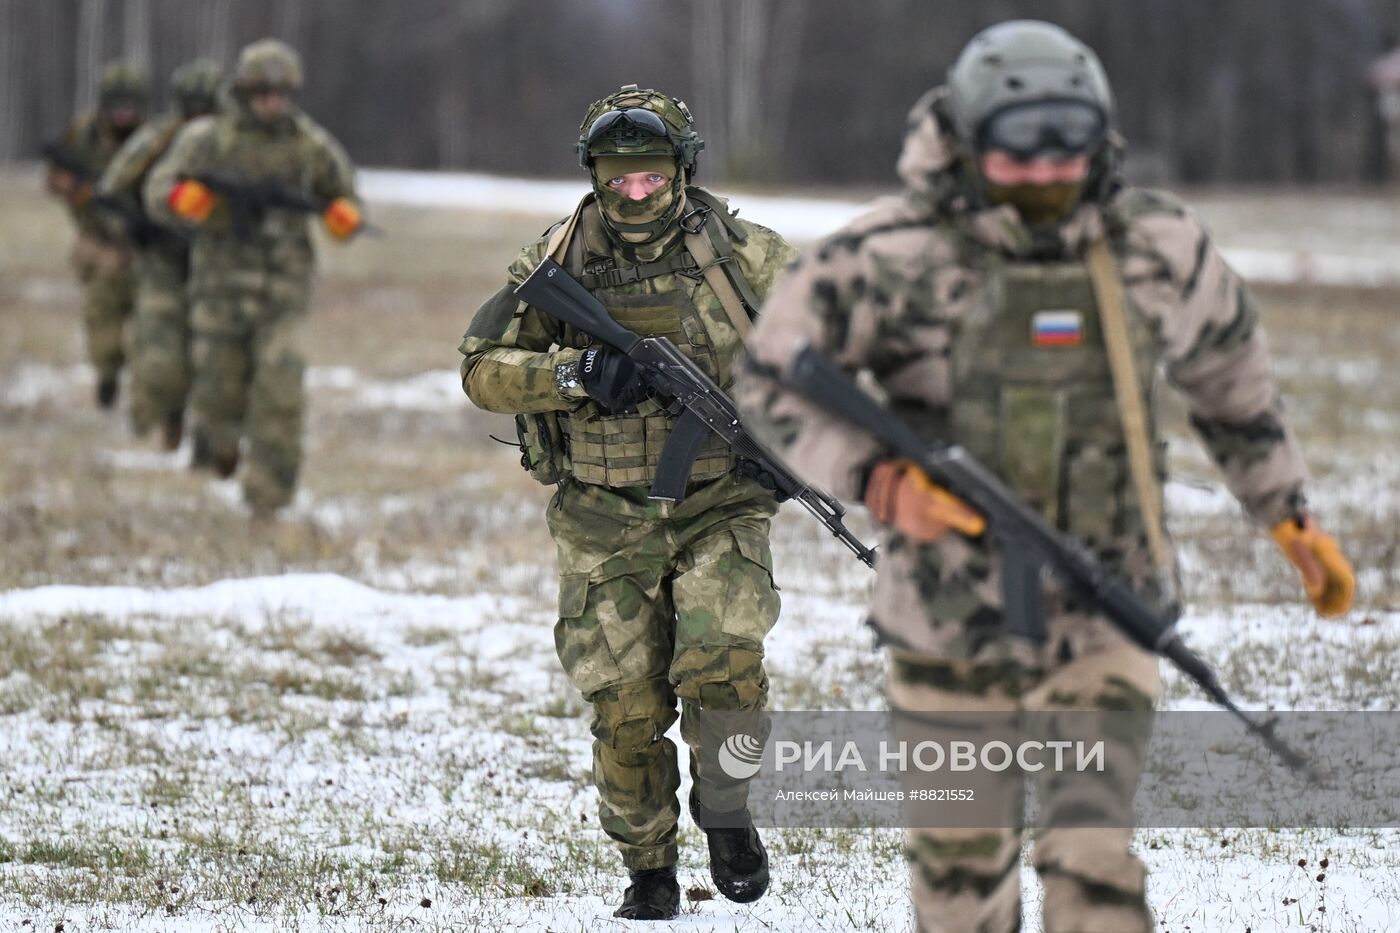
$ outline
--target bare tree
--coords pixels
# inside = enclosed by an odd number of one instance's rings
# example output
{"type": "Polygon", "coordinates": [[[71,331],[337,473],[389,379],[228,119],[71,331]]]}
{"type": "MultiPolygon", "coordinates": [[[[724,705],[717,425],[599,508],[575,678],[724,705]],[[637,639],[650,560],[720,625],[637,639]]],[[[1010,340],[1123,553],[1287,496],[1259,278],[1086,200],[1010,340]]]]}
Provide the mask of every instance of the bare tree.
{"type": "Polygon", "coordinates": [[[773,164],[790,118],[799,54],[806,17],[806,5],[800,0],[696,0],[691,4],[694,72],[698,107],[704,113],[709,161],[726,171],[760,175],[764,166],[773,164]]]}

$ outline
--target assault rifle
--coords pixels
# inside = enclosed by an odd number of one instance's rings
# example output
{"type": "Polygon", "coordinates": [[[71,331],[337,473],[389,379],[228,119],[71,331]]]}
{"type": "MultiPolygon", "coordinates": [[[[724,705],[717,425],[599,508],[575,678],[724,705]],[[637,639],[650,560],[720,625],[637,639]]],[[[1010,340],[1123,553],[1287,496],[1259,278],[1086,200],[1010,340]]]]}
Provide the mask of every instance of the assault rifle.
{"type": "MultiPolygon", "coordinates": [[[[94,207],[115,217],[121,224],[126,236],[131,243],[140,248],[146,248],[163,239],[185,240],[182,233],[155,223],[136,205],[117,196],[93,194],[90,199],[94,207]]],[[[49,142],[41,147],[42,156],[47,163],[60,170],[71,174],[80,185],[89,189],[94,188],[98,180],[79,156],[60,142],[49,142]]]]}
{"type": "Polygon", "coordinates": [[[1318,777],[1310,762],[1273,733],[1278,720],[1260,721],[1241,710],[1224,690],[1212,669],[1186,646],[1175,631],[1176,613],[1162,614],[1149,607],[1082,544],[1054,528],[997,477],[958,445],[925,442],[910,426],[861,390],[839,367],[815,349],[807,346],[795,357],[789,374],[781,382],[824,410],[867,431],[901,457],[914,461],[932,480],[956,495],[987,519],[988,532],[1000,550],[1004,615],[1011,632],[1041,642],[1046,637],[1040,599],[1041,574],[1048,571],[1064,583],[1076,596],[1103,612],[1115,626],[1141,647],[1168,659],[1219,705],[1233,714],[1289,767],[1318,777]]]}
{"type": "Polygon", "coordinates": [[[41,154],[45,162],[57,169],[73,175],[78,182],[84,184],[93,184],[96,179],[86,163],[71,149],[59,141],[44,143],[41,147],[41,154]]]}
{"type": "Polygon", "coordinates": [[[184,231],[163,226],[150,219],[141,208],[135,204],[115,195],[96,195],[91,199],[96,207],[111,214],[120,221],[128,240],[139,249],[145,249],[162,242],[180,246],[188,245],[188,236],[184,231]]]}
{"type": "Polygon", "coordinates": [[[251,239],[254,226],[269,208],[319,215],[328,206],[329,201],[311,196],[276,181],[254,181],[237,172],[205,171],[180,175],[178,181],[192,180],[200,183],[224,201],[229,209],[234,236],[242,242],[251,239]]]}
{"type": "Polygon", "coordinates": [[[520,299],[625,354],[641,369],[647,382],[659,395],[671,399],[670,412],[680,415],[661,453],[650,498],[677,502],[683,499],[694,460],[707,433],[717,434],[739,458],[753,462],[759,470],[771,476],[777,495],[798,501],[865,564],[873,567],[874,553],[843,525],[844,508],[837,500],[802,483],[782,461],[751,436],[742,423],[736,405],[709,376],[665,337],[637,335],[610,317],[604,305],[552,259],[546,258],[514,292],[520,299]]]}
{"type": "MultiPolygon", "coordinates": [[[[234,236],[241,241],[247,241],[251,237],[254,225],[269,208],[311,214],[322,214],[329,206],[332,200],[304,193],[275,180],[254,181],[237,172],[205,171],[180,175],[178,180],[191,180],[199,182],[224,201],[229,208],[234,236]]],[[[364,222],[359,228],[356,235],[381,236],[383,230],[364,222]]]]}

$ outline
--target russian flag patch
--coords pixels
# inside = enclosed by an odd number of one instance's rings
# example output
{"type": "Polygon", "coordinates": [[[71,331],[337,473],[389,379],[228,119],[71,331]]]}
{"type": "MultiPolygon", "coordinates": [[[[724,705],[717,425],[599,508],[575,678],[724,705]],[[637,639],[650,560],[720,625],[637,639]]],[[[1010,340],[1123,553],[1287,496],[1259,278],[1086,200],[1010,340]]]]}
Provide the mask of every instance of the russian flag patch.
{"type": "Polygon", "coordinates": [[[1081,312],[1066,310],[1048,310],[1035,313],[1032,320],[1032,343],[1036,346],[1078,346],[1083,340],[1083,318],[1081,312]]]}

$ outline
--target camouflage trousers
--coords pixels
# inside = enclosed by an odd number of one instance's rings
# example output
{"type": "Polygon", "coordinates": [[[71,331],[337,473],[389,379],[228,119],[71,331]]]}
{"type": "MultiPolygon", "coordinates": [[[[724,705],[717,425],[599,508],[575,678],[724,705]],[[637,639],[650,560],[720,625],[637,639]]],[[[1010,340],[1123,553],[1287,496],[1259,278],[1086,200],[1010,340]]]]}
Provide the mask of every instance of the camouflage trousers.
{"type": "MultiPolygon", "coordinates": [[[[1044,647],[1019,639],[1004,650],[992,649],[999,659],[955,659],[897,648],[889,652],[888,695],[893,710],[922,714],[960,712],[987,714],[992,722],[998,713],[1076,711],[1150,711],[1160,691],[1157,659],[1130,642],[1100,616],[1067,610],[1050,594],[1044,647]]],[[[1015,817],[993,828],[913,828],[906,833],[906,854],[911,864],[914,909],[919,929],[928,933],[1010,933],[1021,928],[1020,863],[1022,836],[1015,817]]],[[[1145,897],[1145,868],[1130,850],[1131,828],[1051,827],[1040,830],[1033,843],[1033,862],[1044,888],[1043,929],[1048,933],[1147,933],[1153,928],[1145,897]]],[[[1048,780],[1037,783],[1042,811],[1127,813],[1144,749],[1145,735],[1108,741],[1108,777],[1061,792],[1048,780]],[[1056,793],[1078,795],[1072,800],[1055,799],[1056,793]]],[[[1007,812],[1018,814],[1023,790],[1020,780],[1002,789],[1007,812]]]]}
{"type": "Polygon", "coordinates": [[[130,251],[124,246],[103,241],[80,231],[70,257],[80,283],[82,298],[82,316],[89,359],[97,371],[99,381],[115,380],[125,360],[124,330],[132,311],[135,291],[135,279],[132,272],[130,251]]]}
{"type": "Polygon", "coordinates": [[[204,446],[213,460],[238,457],[242,437],[248,439],[242,483],[245,499],[256,513],[269,513],[292,501],[302,458],[305,403],[303,333],[307,316],[305,286],[295,301],[272,301],[264,291],[214,291],[194,282],[191,291],[191,325],[194,336],[191,407],[194,417],[196,446],[204,446]]]}
{"type": "Polygon", "coordinates": [[[152,249],[144,252],[138,257],[135,319],[130,342],[132,383],[130,415],[133,429],[139,436],[161,423],[170,415],[184,410],[191,382],[189,305],[187,295],[187,258],[180,252],[152,249]]]}
{"type": "Polygon", "coordinates": [[[648,501],[645,487],[615,489],[564,480],[551,503],[547,519],[558,548],[560,586],[556,649],[567,675],[592,706],[593,776],[600,795],[600,826],[618,845],[629,870],[661,867],[676,864],[679,774],[676,746],[664,735],[680,714],[682,738],[692,750],[690,769],[701,804],[723,813],[744,807],[749,783],[728,777],[713,764],[715,756],[694,753],[709,739],[700,722],[701,710],[761,711],[767,695],[762,642],[779,615],[779,598],[772,581],[768,530],[776,505],[771,494],[750,481],[726,476],[707,484],[677,505],[648,501]]]}

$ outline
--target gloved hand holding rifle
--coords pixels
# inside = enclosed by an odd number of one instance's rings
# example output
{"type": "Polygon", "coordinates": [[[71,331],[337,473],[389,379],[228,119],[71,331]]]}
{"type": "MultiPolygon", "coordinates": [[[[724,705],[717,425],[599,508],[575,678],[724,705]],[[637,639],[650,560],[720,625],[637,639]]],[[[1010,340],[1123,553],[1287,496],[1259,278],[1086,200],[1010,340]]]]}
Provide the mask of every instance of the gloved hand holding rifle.
{"type": "Polygon", "coordinates": [[[719,434],[740,460],[741,468],[782,500],[795,498],[864,563],[873,567],[874,553],[843,525],[844,507],[835,499],[806,485],[747,431],[732,400],[666,337],[640,336],[617,323],[597,299],[557,263],[547,257],[514,292],[522,300],[599,341],[605,346],[587,351],[580,376],[589,395],[611,410],[632,407],[652,392],[669,400],[674,412],[680,416],[662,452],[650,498],[673,501],[683,500],[692,465],[707,433],[719,434]]]}
{"type": "MultiPolygon", "coordinates": [[[[810,346],[799,353],[780,381],[830,414],[864,428],[898,457],[874,464],[866,482],[864,498],[874,517],[918,542],[929,543],[953,530],[971,537],[991,534],[1003,552],[1002,593],[1008,625],[1015,634],[1042,641],[1044,636],[1040,602],[1041,571],[1049,571],[1081,599],[1105,614],[1112,623],[1141,647],[1168,659],[1218,704],[1236,716],[1285,763],[1318,779],[1311,763],[1274,734],[1276,720],[1263,722],[1241,710],[1225,691],[1211,668],[1185,645],[1174,629],[1176,619],[1153,611],[1120,580],[1111,575],[1085,546],[1054,528],[987,469],[958,446],[926,443],[912,428],[858,388],[845,372],[810,346]]],[[[1320,613],[1331,617],[1348,609],[1354,584],[1350,567],[1332,540],[1306,519],[1296,527],[1274,531],[1274,536],[1304,576],[1309,596],[1320,613]]]]}
{"type": "Polygon", "coordinates": [[[344,241],[360,233],[378,235],[381,231],[365,223],[358,207],[348,198],[324,199],[307,194],[272,180],[255,181],[235,172],[207,171],[183,175],[169,193],[168,202],[176,215],[196,225],[203,223],[221,201],[227,205],[235,237],[245,241],[251,237],[254,225],[269,208],[320,215],[327,232],[337,240],[344,241]]]}

